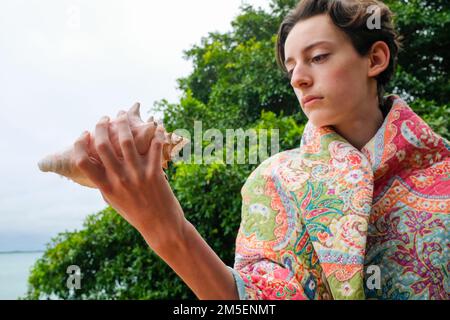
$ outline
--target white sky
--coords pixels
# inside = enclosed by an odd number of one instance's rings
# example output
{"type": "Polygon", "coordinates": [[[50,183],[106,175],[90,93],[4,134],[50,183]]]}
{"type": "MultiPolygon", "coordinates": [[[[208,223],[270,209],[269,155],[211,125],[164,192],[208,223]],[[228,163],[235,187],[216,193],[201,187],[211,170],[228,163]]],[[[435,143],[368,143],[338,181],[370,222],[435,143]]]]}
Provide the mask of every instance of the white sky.
{"type": "MultiPolygon", "coordinates": [[[[202,37],[213,31],[225,32],[231,30],[230,22],[239,12],[240,0],[174,0],[170,1],[138,0],[0,0],[0,247],[0,251],[44,249],[47,242],[60,231],[79,229],[87,215],[101,210],[106,206],[98,191],[85,188],[54,174],[40,172],[36,164],[43,156],[71,145],[84,129],[92,130],[103,114],[114,117],[120,109],[128,109],[136,101],[141,102],[141,114],[145,117],[155,101],[165,98],[173,103],[178,101],[179,93],[176,89],[176,79],[188,75],[192,67],[190,62],[183,60],[181,52],[200,42],[202,37]]],[[[268,9],[269,0],[246,0],[245,2],[268,9]]]]}

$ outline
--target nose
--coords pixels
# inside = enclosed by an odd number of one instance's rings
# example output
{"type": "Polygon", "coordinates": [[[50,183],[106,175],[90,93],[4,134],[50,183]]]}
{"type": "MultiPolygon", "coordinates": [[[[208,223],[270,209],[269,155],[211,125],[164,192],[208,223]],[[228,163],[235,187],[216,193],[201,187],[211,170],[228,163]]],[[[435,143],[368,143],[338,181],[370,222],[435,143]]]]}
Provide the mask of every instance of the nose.
{"type": "Polygon", "coordinates": [[[299,89],[303,87],[308,87],[312,85],[312,78],[304,66],[300,65],[299,65],[294,68],[292,75],[291,82],[291,87],[299,89]]]}

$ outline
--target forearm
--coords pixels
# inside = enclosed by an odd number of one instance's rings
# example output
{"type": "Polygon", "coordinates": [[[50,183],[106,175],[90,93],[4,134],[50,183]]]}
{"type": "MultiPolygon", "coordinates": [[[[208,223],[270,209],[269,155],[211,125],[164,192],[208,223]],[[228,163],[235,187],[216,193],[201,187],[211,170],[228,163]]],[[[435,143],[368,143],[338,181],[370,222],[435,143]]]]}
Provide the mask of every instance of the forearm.
{"type": "Polygon", "coordinates": [[[224,299],[235,300],[239,298],[235,282],[233,276],[227,267],[201,236],[192,224],[186,220],[186,226],[183,236],[177,241],[168,241],[163,245],[158,248],[152,248],[180,277],[190,288],[199,299],[224,299]]]}

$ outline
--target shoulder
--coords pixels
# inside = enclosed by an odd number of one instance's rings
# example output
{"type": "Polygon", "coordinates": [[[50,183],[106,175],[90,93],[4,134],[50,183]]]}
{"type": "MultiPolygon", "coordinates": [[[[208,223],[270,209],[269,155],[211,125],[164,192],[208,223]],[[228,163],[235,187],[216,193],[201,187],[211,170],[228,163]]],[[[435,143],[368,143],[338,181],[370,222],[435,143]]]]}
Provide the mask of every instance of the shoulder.
{"type": "Polygon", "coordinates": [[[285,150],[269,157],[261,162],[251,173],[247,179],[254,179],[258,177],[271,175],[271,173],[275,169],[280,166],[280,164],[295,158],[299,156],[300,152],[300,148],[295,148],[293,149],[285,150]]]}

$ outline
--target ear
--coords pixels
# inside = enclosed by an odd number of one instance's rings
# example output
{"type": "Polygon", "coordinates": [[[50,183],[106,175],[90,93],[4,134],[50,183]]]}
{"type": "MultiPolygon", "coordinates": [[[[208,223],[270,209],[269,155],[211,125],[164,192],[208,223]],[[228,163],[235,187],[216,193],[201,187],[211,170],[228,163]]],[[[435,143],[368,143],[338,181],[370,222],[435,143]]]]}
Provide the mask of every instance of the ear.
{"type": "Polygon", "coordinates": [[[390,59],[390,51],[388,45],[383,41],[378,41],[373,44],[371,49],[368,55],[368,60],[369,64],[368,69],[368,77],[375,77],[382,73],[388,67],[390,59]]]}

